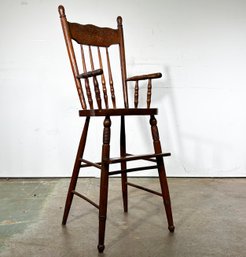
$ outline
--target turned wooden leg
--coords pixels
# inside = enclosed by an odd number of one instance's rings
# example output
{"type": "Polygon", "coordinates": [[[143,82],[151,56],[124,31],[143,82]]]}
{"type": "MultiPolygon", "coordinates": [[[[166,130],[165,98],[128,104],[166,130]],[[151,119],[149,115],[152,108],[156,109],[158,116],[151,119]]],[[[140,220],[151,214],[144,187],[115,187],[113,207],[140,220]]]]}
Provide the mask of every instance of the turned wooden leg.
{"type": "Polygon", "coordinates": [[[104,122],[103,140],[102,153],[102,164],[101,173],[100,190],[99,211],[99,237],[98,250],[101,254],[102,253],[105,247],[104,245],[105,235],[106,222],[107,214],[107,210],[108,190],[109,168],[109,162],[108,164],[110,149],[110,131],[111,121],[109,116],[106,116],[104,122]]]}
{"type": "MultiPolygon", "coordinates": [[[[162,194],[165,209],[168,223],[168,228],[170,232],[174,232],[175,227],[174,227],[172,214],[171,203],[168,186],[165,169],[163,158],[164,157],[157,157],[157,161],[159,177],[162,194]]],[[[155,118],[153,114],[150,119],[151,130],[152,132],[153,143],[155,151],[156,154],[162,152],[159,136],[157,124],[157,120],[155,118]]]]}
{"type": "Polygon", "coordinates": [[[90,117],[87,117],[85,121],[85,122],[79,145],[75,161],[74,165],[73,172],[70,182],[70,185],[68,190],[66,202],[64,212],[62,223],[62,225],[65,225],[67,221],[68,216],[72,202],[73,198],[73,194],[72,191],[75,190],[76,185],[79,173],[81,162],[82,161],[80,161],[83,155],[85,147],[88,129],[89,125],[90,117]]]}
{"type": "MultiPolygon", "coordinates": [[[[124,212],[127,212],[128,210],[128,196],[127,179],[127,174],[126,172],[122,172],[121,174],[122,192],[123,202],[124,212]]],[[[121,125],[120,142],[120,151],[121,157],[125,157],[126,155],[126,144],[125,127],[125,117],[123,116],[121,116],[121,125]]],[[[121,170],[126,170],[126,161],[121,161],[121,170]]]]}

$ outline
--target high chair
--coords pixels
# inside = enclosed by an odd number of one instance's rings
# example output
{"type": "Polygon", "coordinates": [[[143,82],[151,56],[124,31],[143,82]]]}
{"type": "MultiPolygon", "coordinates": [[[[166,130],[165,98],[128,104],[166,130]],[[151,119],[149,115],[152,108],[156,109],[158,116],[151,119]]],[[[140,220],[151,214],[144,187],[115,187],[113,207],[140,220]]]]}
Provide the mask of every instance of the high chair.
{"type": "Polygon", "coordinates": [[[64,6],[59,6],[58,8],[67,49],[75,83],[82,109],[79,112],[79,116],[85,117],[85,121],[79,145],[72,175],[66,201],[62,225],[66,224],[73,197],[75,195],[85,200],[94,206],[99,210],[99,229],[98,250],[101,254],[104,249],[105,232],[107,211],[109,175],[121,174],[122,191],[124,212],[128,212],[128,186],[138,188],[162,197],[166,213],[169,231],[173,232],[175,228],[173,222],[170,197],[168,187],[163,158],[170,155],[170,153],[163,153],[161,146],[157,124],[156,116],[158,111],[156,108],[151,108],[152,81],[161,77],[162,73],[156,73],[127,77],[122,18],[117,17],[117,29],[101,27],[88,24],[84,25],[67,21],[64,6]],[[125,119],[128,116],[149,116],[150,128],[153,141],[153,153],[137,155],[130,154],[126,150],[126,142],[125,119]],[[101,155],[101,161],[95,162],[83,158],[83,155],[86,144],[87,135],[91,118],[103,117],[104,117],[103,128],[103,139],[101,155]],[[87,167],[94,167],[100,170],[100,183],[99,204],[95,203],[86,196],[76,191],[76,185],[80,169],[87,167]],[[159,176],[161,192],[157,192],[139,185],[128,182],[127,177],[127,173],[137,171],[150,170],[157,169],[159,176]],[[119,116],[121,121],[120,130],[120,157],[110,157],[111,121],[112,116],[119,116]],[[119,55],[113,58],[119,58],[120,67],[118,75],[122,81],[121,85],[122,95],[117,97],[116,93],[120,92],[120,88],[115,89],[110,54],[110,50],[112,46],[118,46],[119,55]],[[146,103],[146,108],[138,108],[139,102],[139,81],[146,81],[147,88],[146,103]],[[128,168],[126,163],[135,161],[140,160],[148,161],[151,164],[147,166],[139,166],[132,168],[128,168]],[[128,82],[134,82],[134,89],[133,104],[130,105],[128,97],[128,82]],[[111,171],[110,166],[117,163],[120,164],[121,169],[111,171]],[[122,96],[124,107],[118,107],[117,100],[122,96]],[[80,54],[76,57],[75,44],[79,47],[80,54]]]}

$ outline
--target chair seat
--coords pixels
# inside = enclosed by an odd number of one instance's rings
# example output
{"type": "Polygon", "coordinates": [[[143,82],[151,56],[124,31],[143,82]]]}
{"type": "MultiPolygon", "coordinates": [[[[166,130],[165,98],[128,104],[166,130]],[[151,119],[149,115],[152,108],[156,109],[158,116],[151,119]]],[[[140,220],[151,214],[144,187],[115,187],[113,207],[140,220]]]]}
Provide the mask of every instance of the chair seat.
{"type": "Polygon", "coordinates": [[[79,112],[79,116],[116,116],[135,115],[154,115],[158,114],[158,109],[156,108],[121,108],[119,109],[100,109],[102,110],[96,109],[80,110],[79,112]]]}

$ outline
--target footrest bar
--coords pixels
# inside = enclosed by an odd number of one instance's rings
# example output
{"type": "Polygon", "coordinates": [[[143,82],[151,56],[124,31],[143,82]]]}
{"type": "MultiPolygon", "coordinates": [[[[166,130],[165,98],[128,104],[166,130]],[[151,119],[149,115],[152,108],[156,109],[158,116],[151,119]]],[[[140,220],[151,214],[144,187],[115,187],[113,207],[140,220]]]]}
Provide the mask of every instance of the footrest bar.
{"type": "Polygon", "coordinates": [[[154,166],[147,166],[135,168],[128,169],[122,170],[118,170],[109,172],[109,175],[115,175],[125,173],[137,171],[147,170],[151,169],[155,169],[159,167],[156,165],[154,166]]]}
{"type": "Polygon", "coordinates": [[[83,164],[80,165],[80,168],[82,168],[94,166],[98,168],[99,168],[99,167],[101,164],[101,162],[97,162],[95,163],[87,161],[87,163],[83,164]]]}
{"type": "MultiPolygon", "coordinates": [[[[156,163],[157,162],[155,158],[142,158],[142,160],[144,160],[154,162],[156,163]]],[[[126,156],[135,156],[132,154],[126,153],[126,156]]]]}
{"type": "Polygon", "coordinates": [[[76,195],[81,198],[93,205],[95,207],[99,209],[99,205],[94,202],[85,196],[81,194],[74,190],[71,192],[75,195],[76,195]]]}
{"type": "Polygon", "coordinates": [[[129,182],[126,183],[126,184],[133,187],[143,190],[148,192],[162,197],[162,194],[156,191],[143,187],[129,182]]]}
{"type": "MultiPolygon", "coordinates": [[[[85,166],[93,166],[99,169],[101,169],[101,166],[99,164],[101,163],[96,163],[89,161],[85,159],[82,159],[81,157],[81,162],[88,164],[85,166]]],[[[80,166],[83,167],[83,165],[80,166]]]]}
{"type": "MultiPolygon", "coordinates": [[[[164,157],[171,156],[171,153],[163,153],[155,154],[141,155],[135,156],[137,155],[129,154],[127,153],[125,157],[121,157],[111,158],[107,161],[107,163],[112,164],[120,163],[122,161],[127,161],[142,160],[154,162],[156,163],[157,162],[155,158],[158,157],[164,157]]],[[[99,169],[101,169],[102,162],[92,162],[85,159],[80,159],[83,164],[80,165],[81,168],[94,166],[95,167],[99,169]]]]}
{"type": "Polygon", "coordinates": [[[160,154],[155,154],[139,155],[128,155],[125,157],[114,158],[110,158],[108,161],[109,164],[122,162],[123,161],[132,161],[142,159],[147,160],[154,157],[163,157],[172,155],[169,153],[158,153],[160,154]]]}

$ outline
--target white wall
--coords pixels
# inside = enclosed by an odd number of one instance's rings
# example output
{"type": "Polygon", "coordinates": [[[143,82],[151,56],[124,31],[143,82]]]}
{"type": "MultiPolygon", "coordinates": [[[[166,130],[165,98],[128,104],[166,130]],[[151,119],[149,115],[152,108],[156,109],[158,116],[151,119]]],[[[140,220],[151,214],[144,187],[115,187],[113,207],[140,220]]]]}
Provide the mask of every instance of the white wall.
{"type": "MultiPolygon", "coordinates": [[[[167,161],[168,176],[246,176],[246,170],[246,59],[246,0],[154,0],[150,1],[130,0],[85,1],[79,0],[68,1],[34,0],[0,0],[0,22],[1,26],[0,47],[0,115],[1,119],[0,134],[0,177],[70,176],[83,119],[78,117],[77,112],[79,105],[69,65],[57,10],[58,4],[64,4],[69,20],[116,27],[115,17],[120,14],[124,20],[128,72],[130,76],[137,72],[160,71],[165,76],[154,86],[156,90],[153,96],[153,105],[160,108],[159,127],[164,149],[173,153],[167,161]]],[[[148,138],[141,142],[135,127],[141,125],[140,135],[147,136],[148,122],[141,118],[134,122],[129,119],[129,123],[134,129],[128,131],[129,136],[128,147],[134,150],[138,144],[142,152],[149,151],[151,142],[148,138]]],[[[101,145],[101,131],[95,130],[96,135],[90,134],[92,141],[86,154],[95,157],[100,156],[96,151],[96,145],[101,145]],[[99,144],[95,142],[98,137],[99,144]]],[[[117,131],[113,130],[113,137],[118,138],[117,131]]],[[[115,119],[113,119],[113,128],[117,128],[115,119]]],[[[116,150],[115,139],[111,147],[116,150]]],[[[95,174],[86,172],[85,175],[95,174]]]]}

